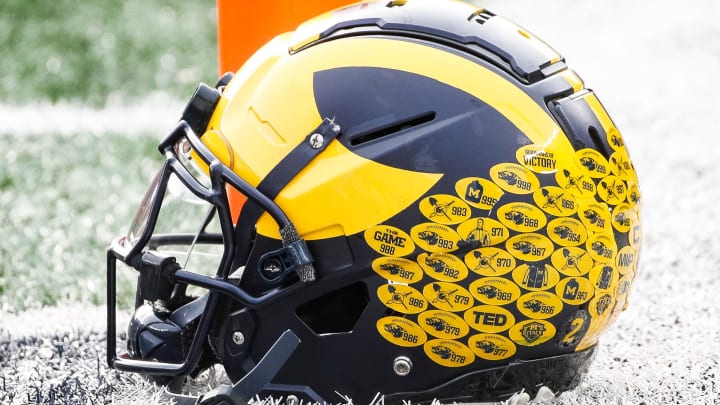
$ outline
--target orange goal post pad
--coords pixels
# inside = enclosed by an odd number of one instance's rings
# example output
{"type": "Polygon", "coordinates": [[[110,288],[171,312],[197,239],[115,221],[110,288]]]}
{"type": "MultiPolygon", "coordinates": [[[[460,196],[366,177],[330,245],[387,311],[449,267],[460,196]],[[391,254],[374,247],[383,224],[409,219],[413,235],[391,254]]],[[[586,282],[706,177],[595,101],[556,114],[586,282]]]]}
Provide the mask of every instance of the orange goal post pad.
{"type": "Polygon", "coordinates": [[[279,34],[293,30],[302,22],[330,10],[355,2],[354,0],[217,0],[218,24],[218,59],[219,74],[237,71],[248,58],[260,47],[279,34]]]}

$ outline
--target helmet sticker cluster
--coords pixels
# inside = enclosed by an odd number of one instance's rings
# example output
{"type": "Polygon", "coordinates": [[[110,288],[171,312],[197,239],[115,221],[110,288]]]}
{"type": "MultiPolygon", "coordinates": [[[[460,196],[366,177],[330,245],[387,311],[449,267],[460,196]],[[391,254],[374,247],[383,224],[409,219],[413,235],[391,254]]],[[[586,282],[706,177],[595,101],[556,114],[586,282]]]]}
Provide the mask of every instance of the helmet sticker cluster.
{"type": "Polygon", "coordinates": [[[506,361],[518,355],[518,348],[545,345],[580,350],[595,344],[601,334],[626,306],[628,293],[635,276],[642,233],[639,216],[641,198],[636,175],[620,133],[613,128],[606,134],[612,150],[609,159],[593,148],[580,149],[569,155],[535,144],[519,146],[515,154],[516,161],[495,164],[487,172],[454,180],[453,189],[427,195],[416,203],[417,221],[409,226],[378,225],[364,232],[365,242],[379,255],[372,263],[372,270],[388,282],[377,288],[378,298],[389,312],[377,321],[377,332],[390,344],[407,348],[422,346],[425,357],[443,367],[463,367],[476,361],[495,362],[506,361]]]}

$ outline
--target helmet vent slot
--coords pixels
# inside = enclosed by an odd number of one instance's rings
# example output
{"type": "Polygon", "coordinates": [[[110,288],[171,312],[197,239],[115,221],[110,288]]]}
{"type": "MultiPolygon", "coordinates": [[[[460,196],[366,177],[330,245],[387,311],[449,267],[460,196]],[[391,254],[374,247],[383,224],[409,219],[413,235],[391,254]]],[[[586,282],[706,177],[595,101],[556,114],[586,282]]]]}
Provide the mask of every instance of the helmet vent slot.
{"type": "Polygon", "coordinates": [[[433,121],[436,115],[435,111],[430,111],[412,117],[399,120],[377,127],[350,137],[350,145],[356,146],[390,135],[433,121]]]}
{"type": "Polygon", "coordinates": [[[355,283],[324,295],[297,307],[296,314],[314,333],[319,335],[326,334],[352,332],[369,302],[368,290],[363,283],[355,283]]]}

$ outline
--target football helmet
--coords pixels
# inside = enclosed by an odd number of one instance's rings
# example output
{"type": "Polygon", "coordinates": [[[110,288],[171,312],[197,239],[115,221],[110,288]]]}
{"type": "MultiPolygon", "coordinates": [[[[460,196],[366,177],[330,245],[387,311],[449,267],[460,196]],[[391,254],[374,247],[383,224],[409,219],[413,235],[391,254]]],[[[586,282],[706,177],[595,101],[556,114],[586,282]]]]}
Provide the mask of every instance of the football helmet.
{"type": "Polygon", "coordinates": [[[200,84],[173,131],[158,144],[165,161],[140,205],[129,232],[113,241],[108,251],[108,362],[113,368],[177,380],[219,362],[234,384],[220,387],[198,399],[199,403],[242,403],[257,395],[324,403],[388,401],[499,401],[518,391],[534,392],[543,385],[557,391],[572,389],[586,372],[600,336],[625,307],[636,269],[641,240],[639,184],[623,138],[599,100],[557,52],[525,30],[483,8],[456,1],[383,1],[357,3],[322,15],[267,43],[235,74],[224,75],[215,87],[200,84]],[[118,262],[139,273],[134,312],[128,328],[127,352],[116,353],[116,281],[118,262]]]}

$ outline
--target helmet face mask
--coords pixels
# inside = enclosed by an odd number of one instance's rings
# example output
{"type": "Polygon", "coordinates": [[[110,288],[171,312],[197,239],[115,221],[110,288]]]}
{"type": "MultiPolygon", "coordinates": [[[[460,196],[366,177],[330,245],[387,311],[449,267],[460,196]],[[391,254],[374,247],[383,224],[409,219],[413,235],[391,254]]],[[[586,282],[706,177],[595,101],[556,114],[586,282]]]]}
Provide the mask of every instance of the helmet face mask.
{"type": "Polygon", "coordinates": [[[270,42],[230,80],[226,76],[214,89],[201,84],[177,127],[159,144],[166,161],[147,194],[127,235],[116,240],[108,250],[108,336],[115,336],[115,266],[118,260],[139,271],[138,291],[128,337],[128,355],[117,355],[113,338],[108,343],[108,362],[115,368],[160,376],[190,376],[213,363],[221,363],[235,385],[223,392],[238,403],[259,394],[333,403],[346,398],[369,403],[381,393],[387,401],[494,401],[545,385],[556,391],[572,389],[587,371],[599,337],[624,309],[636,269],[641,239],[638,181],[622,137],[596,97],[552,49],[509,21],[462,2],[413,1],[362,3],[332,12],[270,42]]]}

